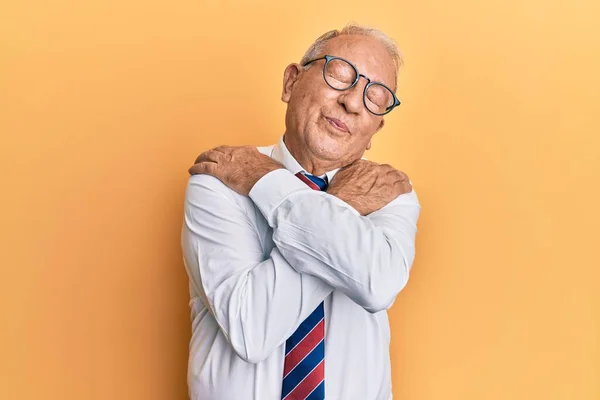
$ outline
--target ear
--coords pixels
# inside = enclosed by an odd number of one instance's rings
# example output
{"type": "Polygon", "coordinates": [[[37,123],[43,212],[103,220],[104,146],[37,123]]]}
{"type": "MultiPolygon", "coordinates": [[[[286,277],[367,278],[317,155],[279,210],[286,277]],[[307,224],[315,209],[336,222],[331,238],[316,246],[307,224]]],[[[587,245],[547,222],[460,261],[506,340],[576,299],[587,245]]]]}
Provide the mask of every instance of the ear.
{"type": "Polygon", "coordinates": [[[283,102],[288,103],[290,99],[292,91],[296,82],[297,82],[303,71],[303,68],[298,64],[294,63],[287,66],[284,72],[283,85],[282,96],[281,98],[283,102]]]}
{"type": "Polygon", "coordinates": [[[378,127],[375,132],[376,132],[376,133],[382,129],[385,124],[385,119],[384,121],[383,117],[378,127]]]}
{"type": "MultiPolygon", "coordinates": [[[[385,125],[385,121],[382,117],[382,119],[374,134],[373,135],[380,131],[383,127],[385,125]]],[[[370,149],[372,146],[371,140],[370,139],[367,145],[366,150],[370,150],[370,149]]]]}

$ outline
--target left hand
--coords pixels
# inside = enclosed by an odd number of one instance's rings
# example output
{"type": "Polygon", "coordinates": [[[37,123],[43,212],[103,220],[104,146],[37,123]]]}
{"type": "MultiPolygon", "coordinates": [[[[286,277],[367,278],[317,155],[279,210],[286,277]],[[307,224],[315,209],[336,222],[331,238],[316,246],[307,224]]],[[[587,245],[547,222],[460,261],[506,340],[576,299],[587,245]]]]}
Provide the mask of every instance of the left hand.
{"type": "Polygon", "coordinates": [[[230,188],[240,194],[247,196],[252,188],[258,180],[271,171],[282,168],[283,166],[271,158],[259,152],[256,147],[250,146],[220,146],[202,153],[196,160],[195,163],[188,171],[190,175],[199,174],[206,174],[214,176],[230,188]]]}
{"type": "Polygon", "coordinates": [[[363,216],[367,215],[382,208],[400,195],[412,191],[412,186],[407,175],[386,164],[380,165],[370,161],[360,159],[340,170],[335,176],[327,189],[327,193],[339,198],[353,207],[363,216]]]}

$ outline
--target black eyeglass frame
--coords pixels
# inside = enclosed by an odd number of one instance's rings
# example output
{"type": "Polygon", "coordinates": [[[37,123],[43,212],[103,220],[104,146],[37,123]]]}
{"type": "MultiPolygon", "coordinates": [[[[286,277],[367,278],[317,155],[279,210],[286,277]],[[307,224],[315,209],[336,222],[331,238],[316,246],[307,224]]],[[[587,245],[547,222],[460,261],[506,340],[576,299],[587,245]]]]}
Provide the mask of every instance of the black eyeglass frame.
{"type": "Polygon", "coordinates": [[[323,78],[328,86],[335,90],[340,91],[349,90],[357,84],[361,76],[367,80],[367,84],[363,92],[363,103],[368,112],[378,116],[382,116],[387,114],[402,103],[400,101],[393,91],[386,85],[381,82],[372,82],[368,77],[363,74],[360,74],[356,66],[346,59],[340,57],[328,55],[324,55],[323,57],[318,58],[307,61],[301,66],[305,67],[314,62],[325,59],[325,62],[323,68],[323,78]],[[326,75],[327,67],[330,62],[337,59],[343,61],[350,65],[354,69],[356,77],[353,83],[348,87],[344,89],[340,89],[332,86],[327,80],[326,75]],[[366,103],[366,92],[371,85],[380,85],[387,89],[392,94],[394,101],[393,105],[389,106],[384,113],[376,113],[370,110],[366,103]]]}

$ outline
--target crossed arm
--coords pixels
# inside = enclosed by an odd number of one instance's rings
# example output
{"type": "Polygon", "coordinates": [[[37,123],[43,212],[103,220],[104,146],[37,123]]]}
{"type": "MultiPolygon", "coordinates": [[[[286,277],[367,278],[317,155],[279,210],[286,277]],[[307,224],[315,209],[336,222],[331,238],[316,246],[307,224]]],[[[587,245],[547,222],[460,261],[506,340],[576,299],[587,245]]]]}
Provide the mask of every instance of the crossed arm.
{"type": "Polygon", "coordinates": [[[380,210],[364,216],[337,197],[310,189],[287,170],[278,169],[263,176],[248,194],[273,229],[274,247],[270,254],[263,254],[263,240],[230,190],[217,179],[209,175],[195,175],[190,178],[185,203],[185,219],[182,240],[186,264],[191,270],[194,284],[236,353],[248,362],[258,362],[264,359],[290,336],[301,322],[334,290],[339,290],[370,313],[387,309],[407,282],[415,251],[414,244],[420,207],[414,191],[401,195],[380,210]]]}

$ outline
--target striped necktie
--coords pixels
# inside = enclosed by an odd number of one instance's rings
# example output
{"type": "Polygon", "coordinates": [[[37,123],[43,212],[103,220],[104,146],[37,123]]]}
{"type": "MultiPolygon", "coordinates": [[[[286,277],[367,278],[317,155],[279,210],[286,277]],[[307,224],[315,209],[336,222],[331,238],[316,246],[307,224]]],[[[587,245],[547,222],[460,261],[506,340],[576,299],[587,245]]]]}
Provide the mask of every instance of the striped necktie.
{"type": "MultiPolygon", "coordinates": [[[[285,400],[321,400],[325,399],[324,364],[325,347],[324,332],[324,306],[323,301],[299,326],[290,338],[286,340],[283,380],[282,393],[281,398],[285,400]]],[[[301,172],[295,175],[314,190],[326,190],[327,182],[321,178],[301,172]]]]}

